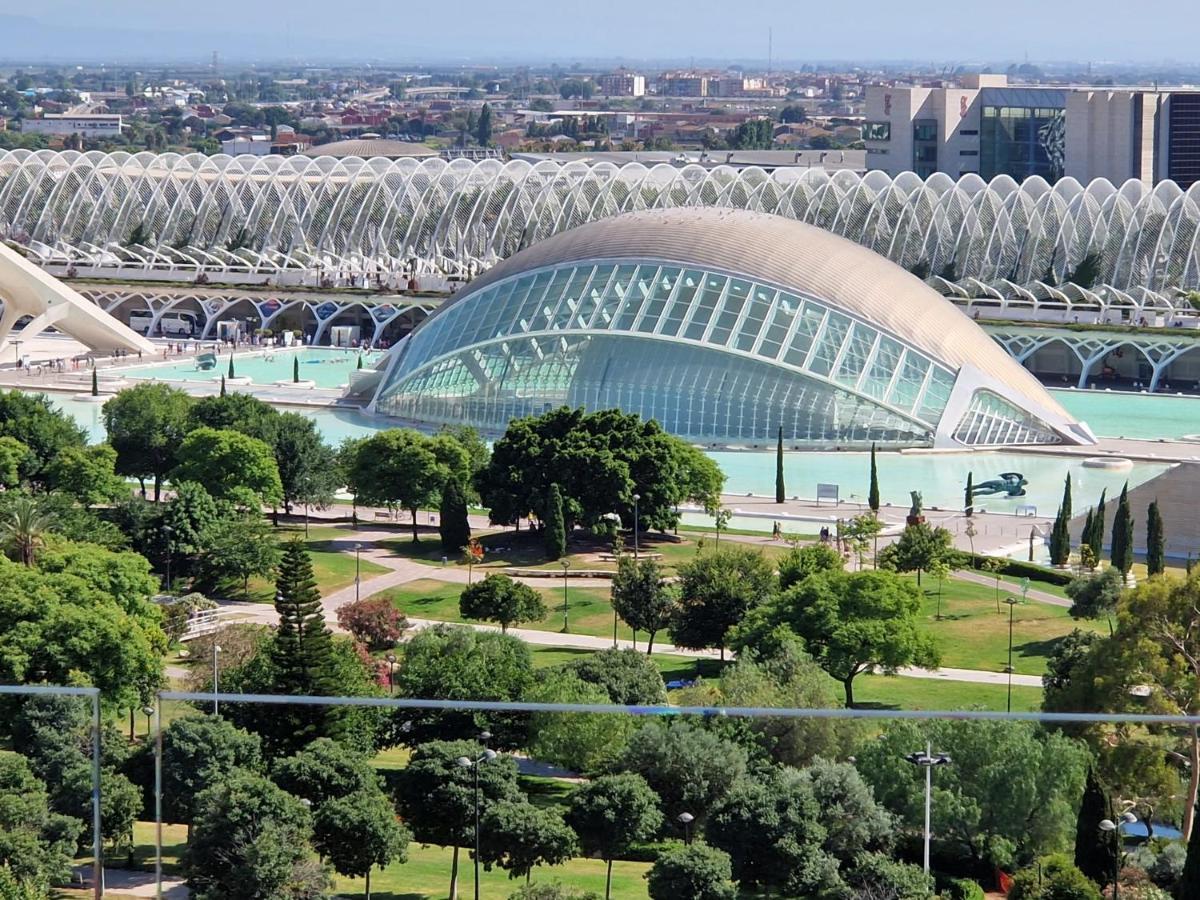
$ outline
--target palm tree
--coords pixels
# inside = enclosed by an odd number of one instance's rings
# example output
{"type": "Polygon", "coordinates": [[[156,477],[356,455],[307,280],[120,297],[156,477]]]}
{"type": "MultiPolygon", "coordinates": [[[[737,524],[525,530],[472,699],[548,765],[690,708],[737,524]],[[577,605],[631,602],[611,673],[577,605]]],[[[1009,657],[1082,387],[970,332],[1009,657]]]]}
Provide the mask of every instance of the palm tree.
{"type": "Polygon", "coordinates": [[[33,567],[37,551],[45,544],[45,537],[55,523],[53,515],[42,510],[36,501],[29,497],[23,497],[16,500],[0,519],[0,538],[6,551],[17,558],[27,567],[33,567]]]}

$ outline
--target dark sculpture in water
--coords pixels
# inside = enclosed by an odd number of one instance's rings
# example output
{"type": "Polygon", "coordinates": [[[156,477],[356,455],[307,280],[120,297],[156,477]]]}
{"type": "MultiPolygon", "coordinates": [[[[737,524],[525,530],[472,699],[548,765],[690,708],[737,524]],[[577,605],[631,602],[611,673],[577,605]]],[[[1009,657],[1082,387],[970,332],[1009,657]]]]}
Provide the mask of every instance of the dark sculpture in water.
{"type": "Polygon", "coordinates": [[[973,486],[971,497],[1003,494],[1009,497],[1020,497],[1026,494],[1024,487],[1028,483],[1021,473],[1009,472],[1000,474],[998,478],[982,482],[973,486]]]}

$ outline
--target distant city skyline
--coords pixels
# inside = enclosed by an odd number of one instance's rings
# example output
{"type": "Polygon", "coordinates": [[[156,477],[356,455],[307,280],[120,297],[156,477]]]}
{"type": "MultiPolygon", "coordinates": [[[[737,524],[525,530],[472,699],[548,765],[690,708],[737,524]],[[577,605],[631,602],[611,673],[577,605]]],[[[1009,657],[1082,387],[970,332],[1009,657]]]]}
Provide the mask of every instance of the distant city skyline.
{"type": "Polygon", "coordinates": [[[769,28],[773,34],[772,56],[778,66],[825,61],[895,61],[937,66],[982,66],[1020,61],[1122,63],[1197,69],[1193,39],[1187,29],[1154,26],[1189,20],[1195,10],[1186,0],[1152,0],[1137,7],[1144,28],[1128,29],[1129,6],[1112,0],[1060,0],[1054,3],[1016,0],[984,12],[947,0],[928,0],[917,9],[879,0],[861,0],[848,15],[845,5],[799,7],[785,0],[758,0],[735,7],[669,0],[611,0],[604,6],[511,0],[502,5],[474,0],[403,7],[380,0],[289,0],[288,5],[240,0],[211,0],[196,6],[136,0],[82,3],[78,0],[44,0],[35,6],[0,2],[0,61],[40,61],[206,60],[214,49],[230,61],[346,61],[486,63],[601,61],[640,63],[766,63],[769,28]]]}

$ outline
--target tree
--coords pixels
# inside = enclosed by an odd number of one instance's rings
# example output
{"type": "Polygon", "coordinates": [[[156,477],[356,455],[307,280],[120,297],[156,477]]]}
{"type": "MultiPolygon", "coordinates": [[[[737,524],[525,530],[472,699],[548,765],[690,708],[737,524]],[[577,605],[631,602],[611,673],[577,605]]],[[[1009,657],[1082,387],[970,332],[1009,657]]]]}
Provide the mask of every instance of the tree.
{"type": "Polygon", "coordinates": [[[1122,490],[1114,516],[1111,546],[1112,565],[1126,577],[1133,565],[1133,540],[1134,524],[1128,500],[1128,483],[1126,482],[1122,490]]]}
{"type": "Polygon", "coordinates": [[[274,419],[272,447],[279,475],[283,508],[290,515],[294,503],[323,508],[332,502],[340,481],[333,449],[324,442],[314,420],[297,413],[282,413],[274,419]]]}
{"type": "Polygon", "coordinates": [[[6,435],[0,438],[0,486],[9,491],[19,486],[21,479],[21,473],[29,466],[31,459],[31,452],[25,444],[15,438],[6,435]]]}
{"type": "Polygon", "coordinates": [[[176,452],[187,430],[188,414],[193,401],[186,392],[163,383],[147,382],[119,392],[102,407],[108,442],[116,452],[116,473],[140,479],[142,497],[146,496],[146,478],[153,478],[155,502],[159,501],[162,481],[177,464],[176,452]]]}
{"type": "MultiPolygon", "coordinates": [[[[510,896],[507,900],[601,900],[600,896],[594,892],[584,891],[556,881],[524,885],[510,896]]],[[[539,101],[535,100],[534,105],[539,101]]]]}
{"type": "Polygon", "coordinates": [[[197,573],[202,583],[213,587],[239,582],[243,592],[249,592],[249,579],[256,576],[270,578],[281,559],[280,545],[269,524],[253,514],[222,519],[208,526],[202,534],[203,549],[197,561],[197,573]]]}
{"type": "Polygon", "coordinates": [[[33,567],[38,551],[45,546],[47,536],[51,531],[55,523],[53,518],[41,508],[41,504],[33,497],[20,497],[8,508],[0,520],[0,537],[7,552],[27,567],[33,567]]]}
{"type": "Polygon", "coordinates": [[[395,796],[400,813],[413,834],[413,839],[423,844],[436,844],[453,848],[449,897],[453,900],[457,897],[459,849],[472,841],[475,814],[474,779],[478,777],[481,816],[500,803],[521,801],[523,797],[517,784],[517,766],[511,758],[501,756],[479,765],[478,769],[468,769],[458,764],[458,758],[478,759],[482,748],[474,741],[431,741],[416,746],[408,763],[396,779],[395,796]]]}
{"type": "Polygon", "coordinates": [[[963,854],[979,865],[1008,867],[1047,852],[1065,850],[1074,839],[1076,808],[1091,757],[1086,747],[1076,740],[1029,723],[937,720],[893,722],[878,740],[869,742],[858,751],[855,765],[871,787],[879,803],[899,818],[902,826],[916,830],[924,825],[925,775],[905,759],[905,755],[932,743],[934,750],[951,749],[954,764],[940,769],[933,780],[932,816],[939,824],[939,839],[948,851],[963,854]]]}
{"type": "Polygon", "coordinates": [[[1099,709],[1095,691],[1094,664],[1096,660],[1095,650],[1102,640],[1097,632],[1075,629],[1056,643],[1047,658],[1047,669],[1043,677],[1043,710],[1049,712],[1085,712],[1099,709]]]}
{"type": "Polygon", "coordinates": [[[197,797],[204,790],[224,780],[236,771],[258,771],[261,767],[261,743],[258,736],[245,731],[218,717],[206,715],[178,718],[163,729],[162,787],[164,818],[169,822],[183,822],[190,826],[197,814],[197,797]]]}
{"type": "Polygon", "coordinates": [[[312,830],[311,815],[300,801],[257,774],[236,770],[200,793],[196,801],[198,810],[190,842],[182,857],[182,869],[197,900],[251,900],[255,898],[285,896],[315,896],[299,892],[298,880],[323,889],[328,879],[318,868],[314,873],[307,865],[308,845],[312,830]]]}
{"type": "Polygon", "coordinates": [[[377,433],[354,447],[346,474],[355,491],[357,503],[407,509],[411,513],[413,542],[419,542],[417,514],[420,509],[437,505],[440,490],[452,472],[464,473],[468,465],[466,453],[452,438],[437,440],[408,429],[393,429],[377,433]]]}
{"type": "Polygon", "coordinates": [[[1074,852],[1075,866],[1094,882],[1102,886],[1110,882],[1117,871],[1120,851],[1117,831],[1104,831],[1100,826],[1101,820],[1115,820],[1111,798],[1099,778],[1094,764],[1089,768],[1077,819],[1074,852]]]}
{"type": "Polygon", "coordinates": [[[282,498],[282,487],[276,462],[271,448],[262,441],[239,432],[201,427],[190,432],[178,449],[178,463],[170,476],[174,482],[192,481],[202,484],[214,498],[257,509],[261,505],[276,505],[282,498]]]}
{"type": "Polygon", "coordinates": [[[844,562],[840,553],[827,543],[815,543],[806,546],[795,545],[777,561],[779,573],[779,585],[781,590],[786,590],[814,574],[843,570],[844,562]]]}
{"type": "Polygon", "coordinates": [[[646,875],[650,900],[675,900],[686,897],[695,900],[736,900],[737,890],[732,881],[732,872],[729,854],[702,843],[695,843],[660,855],[646,875]]]}
{"type": "Polygon", "coordinates": [[[22,442],[30,451],[21,474],[23,480],[31,480],[39,484],[44,483],[44,470],[60,451],[68,447],[83,447],[86,443],[86,434],[70,416],[54,407],[45,395],[12,390],[0,392],[0,437],[7,436],[22,442]]]}
{"type": "Polygon", "coordinates": [[[69,880],[77,842],[83,830],[83,823],[51,812],[46,787],[32,772],[27,761],[18,754],[0,754],[0,872],[9,871],[13,878],[44,889],[52,883],[59,884],[69,880]]]}
{"type": "Polygon", "coordinates": [[[872,444],[870,460],[870,476],[868,496],[868,506],[877,517],[880,507],[880,496],[876,458],[876,450],[874,442],[872,444]]]}
{"type": "Polygon", "coordinates": [[[84,447],[66,447],[58,453],[45,470],[45,479],[48,486],[69,496],[86,508],[115,501],[129,494],[125,479],[115,473],[116,453],[107,443],[84,447]]]}
{"type": "Polygon", "coordinates": [[[968,472],[964,495],[964,513],[969,518],[973,513],[973,496],[974,492],[973,479],[973,472],[968,472]]]}
{"type": "Polygon", "coordinates": [[[480,581],[466,587],[460,595],[460,615],[465,619],[497,622],[505,634],[510,625],[539,621],[546,616],[546,608],[541,596],[536,590],[501,573],[491,573],[480,581]]]}
{"type": "MultiPolygon", "coordinates": [[[[418,631],[404,646],[395,681],[397,695],[428,699],[518,701],[533,683],[532,655],[527,644],[504,634],[481,632],[464,627],[436,626],[418,631]]],[[[472,736],[485,729],[493,733],[492,747],[518,747],[524,739],[523,718],[519,716],[491,715],[469,711],[451,712],[440,710],[403,710],[396,714],[402,726],[399,736],[404,743],[415,747],[427,741],[472,736]]]]}
{"type": "Polygon", "coordinates": [[[675,593],[662,574],[658,563],[652,558],[636,559],[625,553],[618,558],[618,568],[612,579],[611,590],[611,601],[615,612],[635,631],[645,631],[648,636],[646,652],[648,656],[652,653],[655,635],[670,624],[676,605],[675,593]]]}
{"type": "Polygon", "coordinates": [[[21,878],[14,874],[10,866],[4,865],[0,867],[0,900],[52,900],[48,889],[43,885],[31,879],[21,878]]]}
{"type": "Polygon", "coordinates": [[[1200,829],[1193,829],[1187,845],[1187,857],[1177,887],[1177,896],[1182,897],[1200,896],[1200,829]]]}
{"type": "Polygon", "coordinates": [[[475,138],[482,148],[490,146],[492,139],[492,112],[489,104],[484,103],[480,111],[479,118],[477,122],[475,138]]]}
{"type": "Polygon", "coordinates": [[[927,571],[935,560],[945,560],[953,555],[953,538],[949,531],[942,527],[934,527],[922,522],[906,526],[897,541],[885,548],[879,555],[879,567],[899,572],[917,571],[917,585],[921,586],[921,573],[927,571]]]}
{"type": "Polygon", "coordinates": [[[189,409],[187,427],[189,432],[201,427],[236,431],[257,439],[269,446],[273,446],[276,423],[280,414],[273,406],[249,394],[243,393],[233,393],[215,397],[209,396],[195,401],[189,409]]]}
{"type": "Polygon", "coordinates": [[[532,869],[537,866],[551,866],[560,865],[575,856],[578,851],[578,842],[575,834],[564,822],[561,814],[553,809],[543,809],[526,802],[504,801],[490,806],[482,820],[481,860],[488,871],[494,864],[509,871],[510,879],[524,876],[528,884],[532,869]]]}
{"type": "Polygon", "coordinates": [[[917,587],[888,571],[864,571],[855,573],[827,572],[812,576],[750,614],[732,637],[732,646],[739,651],[755,647],[768,652],[780,631],[798,636],[817,663],[844,687],[846,706],[854,706],[853,681],[861,672],[878,668],[889,674],[904,666],[937,667],[940,660],[935,642],[919,628],[921,601],[917,587]]]}
{"type": "Polygon", "coordinates": [[[733,876],[743,891],[765,890],[787,896],[817,896],[822,890],[834,894],[841,884],[837,860],[823,850],[823,845],[828,835],[823,814],[813,794],[811,784],[798,770],[787,768],[766,769],[759,778],[742,778],[711,812],[706,829],[707,841],[730,855],[733,876]]]}
{"type": "Polygon", "coordinates": [[[776,594],[776,577],[771,565],[761,553],[737,546],[702,556],[679,567],[679,605],[668,630],[674,645],[694,649],[719,647],[723,660],[728,633],[754,607],[771,599],[776,594]]]}
{"type": "Polygon", "coordinates": [[[877,539],[883,528],[883,522],[872,514],[862,514],[851,518],[842,528],[841,537],[845,543],[856,555],[859,569],[865,568],[864,557],[868,547],[874,542],[877,548],[877,539]]]}
{"type": "Polygon", "coordinates": [[[666,703],[667,697],[661,673],[656,664],[646,656],[630,648],[618,649],[610,648],[591,653],[583,654],[560,667],[584,681],[602,687],[608,696],[608,702],[621,705],[658,705],[666,703]]]}
{"type": "Polygon", "coordinates": [[[643,778],[635,773],[603,776],[581,785],[571,796],[567,822],[579,836],[581,846],[586,854],[598,856],[606,862],[605,900],[611,897],[612,860],[627,852],[635,842],[651,839],[658,831],[664,821],[656,795],[643,778]]]}
{"type": "Polygon", "coordinates": [[[1012,884],[1007,895],[1008,900],[1101,900],[1100,892],[1084,873],[1073,865],[1069,857],[1064,854],[1053,854],[1039,859],[1032,865],[1016,873],[1013,877],[1012,884]]]}
{"type": "Polygon", "coordinates": [[[1124,580],[1120,572],[1115,568],[1109,568],[1102,571],[1072,579],[1065,588],[1066,594],[1072,601],[1070,616],[1077,619],[1096,619],[1107,616],[1112,631],[1111,616],[1115,613],[1118,600],[1124,588],[1124,580]]]}
{"type": "Polygon", "coordinates": [[[471,530],[468,518],[468,508],[466,494],[460,479],[452,475],[447,478],[441,492],[441,503],[439,513],[439,530],[442,548],[447,555],[458,555],[467,544],[471,536],[471,530]]]}
{"type": "Polygon", "coordinates": [[[339,625],[370,651],[375,652],[393,648],[402,636],[408,624],[404,616],[387,596],[366,598],[342,605],[337,609],[337,620],[339,625]]]}
{"type": "Polygon", "coordinates": [[[152,533],[147,536],[145,550],[162,564],[169,554],[176,572],[189,573],[206,547],[206,540],[228,510],[219,508],[217,503],[201,483],[190,481],[178,481],[173,484],[175,494],[165,505],[161,515],[151,522],[152,533]]]}
{"type": "MultiPolygon", "coordinates": [[[[549,712],[531,714],[529,721],[527,748],[532,756],[576,772],[592,773],[610,764],[625,747],[634,726],[632,718],[627,715],[549,712]]],[[[560,704],[609,704],[611,699],[602,687],[584,681],[572,672],[557,668],[541,673],[523,699],[529,702],[560,704]]]]}
{"type": "Polygon", "coordinates": [[[712,732],[686,721],[663,723],[651,721],[641,727],[631,738],[619,760],[617,769],[641,775],[660,798],[664,814],[671,822],[684,811],[694,815],[697,821],[703,821],[708,812],[746,771],[747,756],[742,748],[712,732]]]}
{"type": "Polygon", "coordinates": [[[1093,517],[1091,531],[1085,537],[1093,552],[1095,559],[1100,560],[1102,553],[1105,527],[1106,507],[1106,490],[1103,489],[1093,517]]]}
{"type": "Polygon", "coordinates": [[[783,430],[781,425],[777,433],[776,464],[775,489],[775,502],[782,505],[786,500],[786,494],[784,476],[783,435],[783,430]]]}
{"type": "Polygon", "coordinates": [[[781,109],[779,115],[779,121],[783,123],[802,123],[808,120],[807,113],[803,106],[796,104],[788,104],[781,109]]]}
{"type": "Polygon", "coordinates": [[[338,873],[346,877],[366,877],[364,900],[370,900],[370,872],[375,866],[384,867],[393,862],[405,862],[410,835],[407,829],[397,821],[394,808],[378,788],[371,790],[362,790],[329,800],[317,808],[314,817],[314,846],[338,873]]]}
{"type": "Polygon", "coordinates": [[[544,521],[544,542],[546,559],[557,560],[566,555],[567,533],[564,517],[562,495],[558,484],[553,482],[550,486],[545,508],[548,516],[544,521]]]}
{"type": "Polygon", "coordinates": [[[376,791],[379,786],[376,774],[365,755],[323,736],[313,741],[294,755],[276,760],[272,768],[271,777],[277,785],[291,794],[309,801],[315,810],[329,802],[358,793],[376,791]]]}
{"type": "Polygon", "coordinates": [[[1147,572],[1149,576],[1160,575],[1165,571],[1164,554],[1164,533],[1163,522],[1157,500],[1150,502],[1147,513],[1147,546],[1146,556],[1147,572]]]}
{"type": "Polygon", "coordinates": [[[848,891],[847,896],[856,900],[934,900],[941,895],[937,894],[933,877],[917,866],[896,860],[883,853],[869,853],[857,858],[854,867],[845,874],[848,891]]]}

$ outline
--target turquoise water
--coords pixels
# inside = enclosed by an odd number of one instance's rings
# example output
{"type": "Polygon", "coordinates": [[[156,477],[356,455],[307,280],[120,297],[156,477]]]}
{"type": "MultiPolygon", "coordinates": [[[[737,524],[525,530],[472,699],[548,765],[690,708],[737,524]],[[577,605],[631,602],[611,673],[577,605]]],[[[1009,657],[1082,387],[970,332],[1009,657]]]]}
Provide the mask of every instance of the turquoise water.
{"type": "Polygon", "coordinates": [[[1139,439],[1180,439],[1186,435],[1200,433],[1200,397],[1188,396],[1137,394],[1101,391],[1055,390],[1051,394],[1076,418],[1086,422],[1097,436],[1105,437],[1139,439]]]}
{"type": "MultiPolygon", "coordinates": [[[[1042,515],[1050,515],[1057,508],[1066,474],[1071,472],[1077,509],[1092,503],[1103,488],[1114,496],[1127,478],[1133,487],[1167,470],[1169,464],[1135,463],[1133,469],[1124,472],[1084,468],[1080,457],[983,451],[972,453],[935,454],[923,453],[879,453],[881,499],[887,504],[908,507],[910,490],[922,490],[925,507],[961,508],[967,472],[972,472],[976,484],[1008,471],[1022,472],[1029,482],[1025,498],[980,498],[977,507],[997,512],[1012,512],[1020,505],[1034,505],[1042,515]]],[[[814,497],[817,482],[838,484],[843,501],[865,502],[869,479],[869,454],[864,452],[785,453],[785,479],[788,496],[814,497]]],[[[727,494],[774,495],[775,452],[713,452],[708,453],[725,471],[727,494]]],[[[327,441],[336,445],[345,438],[368,435],[395,425],[348,409],[286,407],[314,420],[327,441]]],[[[100,405],[50,394],[55,405],[72,415],[88,432],[92,441],[102,441],[105,437],[100,405]]]]}
{"type": "MultiPolygon", "coordinates": [[[[294,361],[298,357],[300,364],[300,380],[312,380],[320,388],[340,388],[346,385],[352,372],[357,368],[358,352],[325,348],[304,348],[267,351],[240,351],[234,355],[235,376],[249,377],[255,385],[271,385],[278,381],[292,381],[294,361]]],[[[160,380],[174,382],[194,382],[213,383],[229,372],[229,353],[218,355],[217,367],[206,371],[198,370],[194,358],[172,363],[142,365],[116,371],[132,379],[160,380]]],[[[363,368],[370,368],[378,360],[379,354],[363,354],[363,368]]]]}

